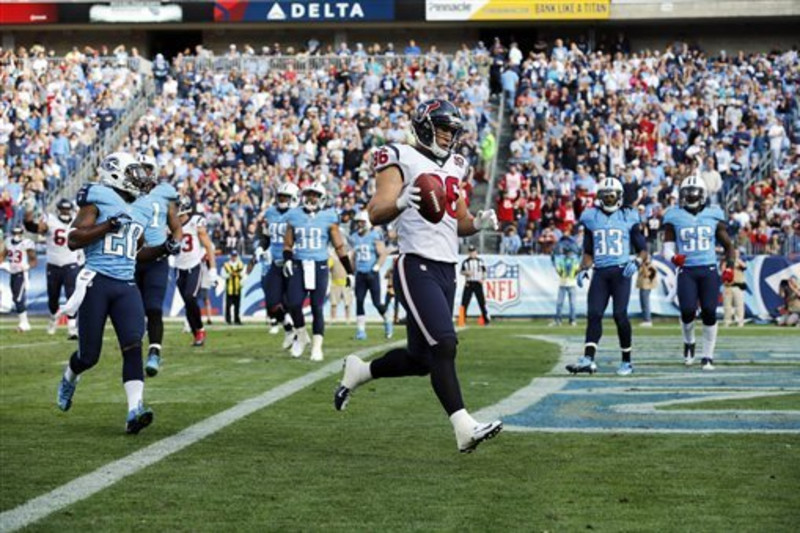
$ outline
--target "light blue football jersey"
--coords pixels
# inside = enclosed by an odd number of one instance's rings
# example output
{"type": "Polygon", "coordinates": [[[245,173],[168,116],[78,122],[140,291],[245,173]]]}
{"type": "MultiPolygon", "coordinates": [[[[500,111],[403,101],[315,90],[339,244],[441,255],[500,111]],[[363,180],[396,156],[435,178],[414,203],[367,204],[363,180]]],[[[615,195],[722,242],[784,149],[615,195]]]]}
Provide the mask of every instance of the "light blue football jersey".
{"type": "Polygon", "coordinates": [[[139,239],[144,234],[146,224],[152,220],[152,213],[134,207],[133,203],[127,203],[114,189],[98,184],[89,184],[82,187],[77,196],[78,206],[95,205],[98,210],[97,224],[119,213],[127,213],[133,220],[115,232],[111,232],[84,248],[86,268],[112,278],[127,281],[133,280],[135,270],[139,239]]]}
{"type": "Polygon", "coordinates": [[[150,193],[137,199],[133,204],[134,208],[140,211],[150,218],[145,228],[145,241],[147,246],[158,246],[164,243],[167,237],[167,219],[170,202],[174,202],[178,200],[178,194],[174,187],[168,183],[162,182],[152,189],[150,193]]]}
{"type": "Polygon", "coordinates": [[[674,228],[677,246],[677,253],[685,255],[686,259],[684,266],[688,267],[716,265],[717,261],[715,248],[716,244],[716,231],[718,223],[725,221],[725,214],[719,206],[708,206],[695,215],[680,207],[673,207],[667,210],[664,216],[663,224],[671,224],[674,228]]]}
{"type": "Polygon", "coordinates": [[[282,260],[283,247],[284,237],[286,229],[286,222],[290,209],[282,212],[274,205],[267,209],[265,213],[266,231],[270,239],[270,246],[269,248],[273,261],[277,261],[282,260]]]}
{"type": "Polygon", "coordinates": [[[624,265],[630,261],[631,247],[630,233],[633,228],[639,224],[639,215],[634,211],[627,208],[622,208],[608,215],[599,208],[589,208],[583,212],[580,218],[580,223],[584,225],[586,231],[591,233],[593,240],[593,258],[595,268],[604,268],[624,265]]]}
{"type": "Polygon", "coordinates": [[[331,226],[338,223],[338,217],[333,209],[324,209],[320,211],[309,213],[302,207],[297,207],[289,210],[286,222],[294,229],[294,258],[300,260],[327,261],[328,257],[329,230],[331,226]]]}
{"type": "Polygon", "coordinates": [[[367,273],[371,272],[378,259],[378,253],[375,241],[382,240],[382,233],[376,229],[368,230],[366,234],[362,235],[356,231],[349,238],[351,247],[354,251],[355,255],[355,267],[357,272],[367,273]]]}

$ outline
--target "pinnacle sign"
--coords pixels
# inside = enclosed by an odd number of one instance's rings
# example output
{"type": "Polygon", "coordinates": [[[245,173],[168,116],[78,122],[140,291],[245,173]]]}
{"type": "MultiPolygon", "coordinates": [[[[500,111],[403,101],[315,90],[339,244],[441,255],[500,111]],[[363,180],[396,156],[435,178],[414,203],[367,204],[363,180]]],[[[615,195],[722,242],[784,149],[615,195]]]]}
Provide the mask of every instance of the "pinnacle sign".
{"type": "Polygon", "coordinates": [[[394,0],[292,0],[248,1],[228,0],[215,3],[214,18],[216,22],[278,22],[309,21],[332,22],[342,21],[355,22],[359,21],[394,20],[394,0]]]}

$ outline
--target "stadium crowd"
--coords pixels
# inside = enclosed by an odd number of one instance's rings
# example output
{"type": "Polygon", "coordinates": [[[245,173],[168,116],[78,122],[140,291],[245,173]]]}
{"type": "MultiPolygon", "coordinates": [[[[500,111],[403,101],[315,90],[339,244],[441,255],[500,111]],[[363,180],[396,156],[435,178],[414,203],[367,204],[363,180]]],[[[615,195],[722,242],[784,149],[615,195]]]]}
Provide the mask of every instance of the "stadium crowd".
{"type": "MultiPolygon", "coordinates": [[[[541,42],[526,54],[514,42],[507,48],[497,39],[488,47],[480,43],[447,56],[433,47],[424,51],[412,40],[399,54],[391,44],[325,49],[313,41],[302,52],[276,45],[261,48],[233,46],[221,57],[200,46],[169,61],[159,54],[151,64],[156,93],[154,103],[130,131],[122,149],[156,155],[164,174],[173,175],[179,188],[205,207],[213,240],[221,251],[251,251],[261,216],[281,181],[290,180],[302,185],[314,179],[322,180],[345,222],[365,203],[374,185],[370,175],[368,150],[386,142],[411,142],[409,119],[417,102],[434,95],[456,101],[467,119],[460,149],[476,167],[475,179],[484,179],[496,147],[492,101],[505,98],[513,130],[509,161],[497,182],[497,211],[503,226],[502,253],[550,253],[562,237],[581,238],[576,222],[593,199],[596,182],[603,176],[617,176],[624,182],[626,202],[639,210],[650,242],[655,246],[664,211],[676,202],[679,179],[700,172],[712,193],[712,201],[729,206],[730,232],[748,253],[800,253],[800,154],[800,112],[797,104],[798,52],[710,56],[681,42],[660,51],[632,52],[624,36],[593,49],[585,40],[541,42]],[[322,53],[319,61],[301,71],[292,60],[322,53]],[[759,177],[760,162],[770,160],[772,172],[759,177]],[[222,69],[216,59],[230,61],[222,69]]],[[[25,191],[35,194],[58,185],[100,134],[112,125],[140,82],[137,51],[120,48],[74,50],[59,60],[40,47],[0,52],[3,64],[0,128],[0,223],[14,220],[25,191]]]]}
{"type": "Polygon", "coordinates": [[[122,44],[112,51],[104,47],[97,49],[86,47],[82,52],[76,47],[62,58],[37,44],[29,49],[7,50],[0,49],[0,166],[0,228],[20,223],[22,213],[18,206],[25,201],[41,201],[45,190],[54,190],[77,168],[82,157],[89,153],[96,140],[102,137],[114,124],[143,82],[135,63],[139,53],[134,49],[129,54],[122,44]]]}

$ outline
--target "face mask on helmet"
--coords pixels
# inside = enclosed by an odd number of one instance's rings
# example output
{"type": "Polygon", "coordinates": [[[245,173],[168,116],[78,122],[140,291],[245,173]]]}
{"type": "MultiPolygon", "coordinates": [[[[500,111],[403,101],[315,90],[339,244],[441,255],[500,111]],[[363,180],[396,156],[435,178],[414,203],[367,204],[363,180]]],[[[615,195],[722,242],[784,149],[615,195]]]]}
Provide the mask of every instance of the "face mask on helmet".
{"type": "Polygon", "coordinates": [[[277,207],[282,210],[288,209],[291,205],[292,197],[291,195],[281,194],[277,194],[277,207]]]}
{"type": "Polygon", "coordinates": [[[441,158],[447,157],[455,146],[463,127],[463,121],[457,108],[447,101],[433,100],[420,105],[413,121],[413,131],[418,144],[429,151],[435,156],[441,158]]]}
{"type": "Polygon", "coordinates": [[[178,215],[187,215],[191,213],[192,209],[192,203],[189,197],[181,197],[179,201],[178,210],[178,215]]]}
{"type": "Polygon", "coordinates": [[[309,211],[315,211],[321,208],[322,204],[322,196],[319,192],[313,191],[305,191],[303,194],[303,206],[309,211]]]}
{"type": "Polygon", "coordinates": [[[11,239],[14,244],[18,243],[22,240],[23,234],[23,232],[21,228],[14,228],[12,231],[12,239],[11,239]]]}
{"type": "Polygon", "coordinates": [[[693,209],[697,209],[703,205],[705,201],[705,191],[700,187],[685,187],[680,190],[681,205],[686,208],[693,209]]]}
{"type": "Polygon", "coordinates": [[[620,197],[618,192],[613,190],[603,190],[598,193],[598,199],[600,203],[600,206],[603,211],[610,212],[616,211],[619,207],[620,197]]]}

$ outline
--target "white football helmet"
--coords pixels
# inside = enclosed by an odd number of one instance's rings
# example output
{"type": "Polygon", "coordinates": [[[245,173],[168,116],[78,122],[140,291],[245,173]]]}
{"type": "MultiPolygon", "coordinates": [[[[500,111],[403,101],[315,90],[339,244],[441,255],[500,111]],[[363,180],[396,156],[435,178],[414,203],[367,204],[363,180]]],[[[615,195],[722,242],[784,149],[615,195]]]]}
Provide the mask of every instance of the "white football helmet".
{"type": "Polygon", "coordinates": [[[283,210],[296,207],[298,202],[298,196],[299,188],[293,183],[287,182],[282,184],[278,187],[276,196],[277,200],[277,207],[283,210]],[[286,201],[281,201],[281,197],[288,198],[286,201]]]}
{"type": "Polygon", "coordinates": [[[132,195],[136,197],[140,196],[146,186],[148,179],[146,174],[142,166],[135,157],[130,154],[123,152],[114,152],[103,159],[97,169],[101,184],[132,195]]]}
{"type": "Polygon", "coordinates": [[[324,208],[326,201],[326,191],[324,187],[321,183],[315,182],[302,188],[302,201],[303,207],[310,211],[320,210],[324,208]]]}
{"type": "Polygon", "coordinates": [[[611,177],[607,177],[602,180],[598,187],[596,204],[600,209],[609,214],[617,211],[622,206],[623,200],[623,188],[622,184],[618,179],[611,177]]]}
{"type": "Polygon", "coordinates": [[[355,215],[354,220],[359,230],[363,229],[368,230],[371,226],[368,213],[364,208],[355,215]],[[363,221],[363,225],[361,224],[363,221]]]}
{"type": "Polygon", "coordinates": [[[158,179],[159,171],[160,170],[157,161],[155,157],[145,154],[139,154],[137,159],[142,166],[148,174],[151,179],[156,180],[158,179]]]}
{"type": "Polygon", "coordinates": [[[704,180],[699,175],[694,175],[684,178],[680,184],[679,191],[679,203],[681,207],[691,209],[698,209],[704,206],[707,198],[707,187],[704,180]]]}
{"type": "Polygon", "coordinates": [[[183,195],[179,197],[178,204],[178,209],[177,213],[179,216],[181,215],[193,213],[194,207],[191,197],[183,195]]]}

